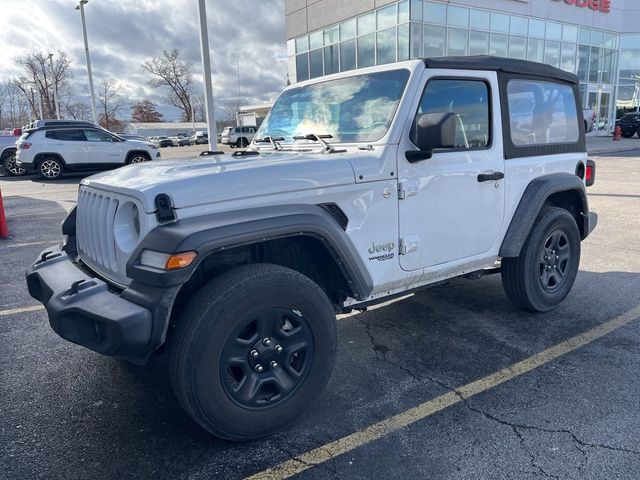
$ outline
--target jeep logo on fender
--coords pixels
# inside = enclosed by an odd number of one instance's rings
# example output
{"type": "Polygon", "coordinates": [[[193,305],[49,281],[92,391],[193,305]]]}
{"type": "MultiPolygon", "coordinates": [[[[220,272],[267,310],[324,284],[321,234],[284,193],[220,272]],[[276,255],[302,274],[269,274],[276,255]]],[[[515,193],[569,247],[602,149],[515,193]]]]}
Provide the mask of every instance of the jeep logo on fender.
{"type": "Polygon", "coordinates": [[[371,255],[369,258],[370,261],[375,260],[379,261],[383,261],[393,259],[395,255],[393,251],[395,247],[395,242],[387,242],[382,244],[378,244],[374,241],[371,246],[368,250],[371,255]]]}
{"type": "Polygon", "coordinates": [[[598,11],[605,13],[609,13],[611,8],[611,0],[553,0],[557,2],[563,1],[569,5],[574,5],[578,7],[585,8],[589,8],[593,10],[598,11]]]}
{"type": "Polygon", "coordinates": [[[372,245],[368,250],[370,254],[372,254],[382,252],[388,252],[392,251],[395,247],[395,244],[392,242],[388,242],[381,244],[376,244],[374,241],[372,245]]]}

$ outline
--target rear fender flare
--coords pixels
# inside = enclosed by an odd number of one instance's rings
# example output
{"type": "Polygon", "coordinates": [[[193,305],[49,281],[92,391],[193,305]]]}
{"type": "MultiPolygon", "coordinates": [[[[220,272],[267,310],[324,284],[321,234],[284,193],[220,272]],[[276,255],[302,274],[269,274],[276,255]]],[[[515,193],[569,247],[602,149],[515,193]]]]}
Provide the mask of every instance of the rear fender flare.
{"type": "MultiPolygon", "coordinates": [[[[578,213],[585,217],[589,212],[587,197],[584,181],[575,175],[567,173],[556,173],[539,177],[531,181],[525,190],[515,211],[499,251],[499,256],[505,258],[518,257],[535,221],[547,200],[555,193],[575,191],[579,199],[578,213]]],[[[582,222],[577,222],[583,239],[588,235],[582,222]]]]}

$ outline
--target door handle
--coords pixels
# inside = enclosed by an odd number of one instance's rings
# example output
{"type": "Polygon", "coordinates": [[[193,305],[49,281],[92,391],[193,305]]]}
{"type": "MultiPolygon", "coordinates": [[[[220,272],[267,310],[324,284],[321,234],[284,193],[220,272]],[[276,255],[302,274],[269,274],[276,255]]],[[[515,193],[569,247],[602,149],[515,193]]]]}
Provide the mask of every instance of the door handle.
{"type": "Polygon", "coordinates": [[[478,182],[497,181],[503,179],[505,175],[504,174],[503,172],[494,172],[490,173],[486,173],[480,174],[476,177],[478,182]]]}

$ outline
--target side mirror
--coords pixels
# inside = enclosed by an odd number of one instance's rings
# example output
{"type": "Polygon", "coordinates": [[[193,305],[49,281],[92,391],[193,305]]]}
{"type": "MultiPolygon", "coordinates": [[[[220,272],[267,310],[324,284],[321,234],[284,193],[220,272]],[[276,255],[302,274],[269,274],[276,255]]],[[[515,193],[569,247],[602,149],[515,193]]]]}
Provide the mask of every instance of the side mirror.
{"type": "Polygon", "coordinates": [[[422,151],[432,151],[439,148],[452,148],[455,146],[456,132],[456,117],[454,113],[450,112],[444,113],[432,113],[422,114],[416,123],[416,134],[415,138],[416,144],[422,151]]]}
{"type": "Polygon", "coordinates": [[[429,159],[432,157],[434,149],[443,148],[452,148],[455,146],[456,130],[456,117],[454,113],[447,112],[445,113],[436,113],[422,114],[417,120],[415,126],[415,134],[414,141],[420,150],[410,150],[405,153],[407,160],[411,163],[429,159]]]}

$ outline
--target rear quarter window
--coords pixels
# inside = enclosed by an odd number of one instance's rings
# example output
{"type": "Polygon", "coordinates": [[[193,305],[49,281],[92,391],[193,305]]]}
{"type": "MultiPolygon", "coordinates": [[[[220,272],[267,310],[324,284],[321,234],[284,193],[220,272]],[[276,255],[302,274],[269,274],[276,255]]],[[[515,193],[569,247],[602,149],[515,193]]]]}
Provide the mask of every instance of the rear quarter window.
{"type": "Polygon", "coordinates": [[[46,132],[45,137],[51,139],[62,141],[85,141],[85,137],[81,130],[51,130],[46,132]]]}
{"type": "Polygon", "coordinates": [[[580,130],[578,118],[576,101],[573,88],[568,85],[544,81],[516,79],[510,79],[507,85],[507,94],[510,134],[513,145],[517,147],[566,144],[572,144],[578,142],[580,138],[580,130]]]}

